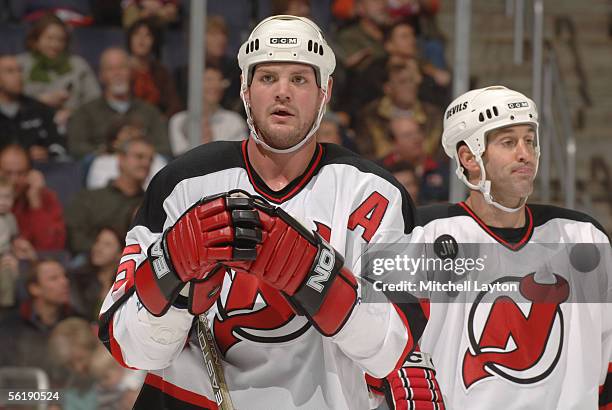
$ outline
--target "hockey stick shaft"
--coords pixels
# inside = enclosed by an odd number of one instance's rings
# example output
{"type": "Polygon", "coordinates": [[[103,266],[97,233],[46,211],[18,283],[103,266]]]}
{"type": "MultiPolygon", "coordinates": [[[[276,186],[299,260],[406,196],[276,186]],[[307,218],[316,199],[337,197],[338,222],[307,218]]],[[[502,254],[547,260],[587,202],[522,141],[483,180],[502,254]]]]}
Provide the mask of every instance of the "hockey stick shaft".
{"type": "Polygon", "coordinates": [[[209,377],[212,387],[216,402],[220,410],[235,410],[229,393],[229,389],[225,380],[220,356],[215,343],[214,336],[210,328],[208,320],[205,314],[198,315],[198,338],[206,366],[206,371],[209,377]]]}

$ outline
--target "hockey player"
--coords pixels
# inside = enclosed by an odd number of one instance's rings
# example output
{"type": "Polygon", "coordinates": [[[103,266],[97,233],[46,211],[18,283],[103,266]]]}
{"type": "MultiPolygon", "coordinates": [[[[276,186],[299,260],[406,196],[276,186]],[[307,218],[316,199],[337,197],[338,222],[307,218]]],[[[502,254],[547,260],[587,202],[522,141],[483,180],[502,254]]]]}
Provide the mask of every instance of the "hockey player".
{"type": "Polygon", "coordinates": [[[331,93],[335,58],[317,26],[308,19],[289,16],[275,16],[262,20],[239,50],[238,61],[242,71],[242,95],[251,135],[246,142],[215,142],[198,147],[166,166],[152,181],[129,233],[116,280],[103,303],[100,319],[100,337],[117,361],[125,366],[149,370],[135,408],[187,409],[224,407],[229,401],[216,377],[208,378],[214,368],[197,336],[207,337],[206,327],[199,333],[200,316],[209,322],[220,354],[230,402],[238,409],[368,409],[370,404],[363,371],[380,378],[399,372],[425,325],[423,312],[416,309],[408,315],[391,303],[361,304],[361,251],[365,244],[402,242],[414,227],[411,199],[399,183],[378,167],[333,144],[317,144],[314,136],[331,93]]]}
{"type": "MultiPolygon", "coordinates": [[[[583,409],[610,408],[612,381],[610,374],[612,352],[611,265],[609,239],[599,223],[585,214],[552,206],[525,204],[532,191],[540,154],[537,110],[534,102],[522,94],[500,85],[468,91],[451,103],[445,113],[442,143],[446,153],[457,162],[457,175],[470,189],[468,199],[457,204],[432,206],[420,209],[412,240],[433,245],[434,255],[446,258],[468,255],[478,249],[483,270],[469,286],[482,286],[470,298],[465,289],[442,294],[430,291],[429,320],[419,346],[431,354],[438,371],[437,376],[447,407],[451,409],[583,409]],[[502,285],[516,284],[518,291],[505,291],[502,285]],[[595,281],[596,291],[584,291],[595,281]],[[483,287],[482,283],[501,286],[483,287]]],[[[455,284],[477,276],[450,276],[446,277],[455,284]]]]}

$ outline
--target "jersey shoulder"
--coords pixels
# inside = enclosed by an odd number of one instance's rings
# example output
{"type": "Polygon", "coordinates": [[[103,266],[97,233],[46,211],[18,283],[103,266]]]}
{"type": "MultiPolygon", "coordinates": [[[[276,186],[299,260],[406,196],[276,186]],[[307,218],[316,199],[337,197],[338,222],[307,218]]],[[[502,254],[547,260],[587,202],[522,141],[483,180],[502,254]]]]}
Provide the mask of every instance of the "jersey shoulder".
{"type": "Polygon", "coordinates": [[[398,191],[401,197],[402,214],[404,221],[405,232],[407,233],[413,230],[415,218],[414,204],[407,191],[397,180],[392,174],[372,161],[368,160],[345,148],[336,144],[323,143],[324,151],[324,156],[321,162],[321,168],[330,165],[342,164],[355,169],[361,174],[360,177],[372,179],[373,183],[377,180],[383,180],[394,186],[398,191]]]}
{"type": "Polygon", "coordinates": [[[467,214],[463,208],[456,204],[441,203],[439,204],[435,204],[417,207],[416,214],[416,226],[424,226],[435,220],[446,219],[459,216],[466,216],[467,214]]]}
{"type": "Polygon", "coordinates": [[[233,168],[244,168],[244,162],[241,151],[241,147],[242,141],[218,141],[201,145],[176,158],[156,174],[155,179],[159,179],[163,180],[163,185],[169,187],[173,187],[182,180],[198,176],[201,176],[233,168]]]}
{"type": "Polygon", "coordinates": [[[528,206],[532,212],[534,225],[535,227],[544,225],[549,222],[556,219],[562,219],[571,221],[589,223],[609,238],[609,236],[604,228],[596,219],[585,213],[578,211],[550,205],[530,204],[528,206]]]}

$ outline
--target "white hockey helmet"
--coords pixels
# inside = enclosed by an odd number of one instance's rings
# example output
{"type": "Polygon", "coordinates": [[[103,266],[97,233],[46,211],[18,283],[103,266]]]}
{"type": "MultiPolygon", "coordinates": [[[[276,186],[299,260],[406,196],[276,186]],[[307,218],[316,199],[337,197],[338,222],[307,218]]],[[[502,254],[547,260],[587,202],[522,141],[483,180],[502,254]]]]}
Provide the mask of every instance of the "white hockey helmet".
{"type": "Polygon", "coordinates": [[[238,62],[242,72],[241,96],[247,116],[247,121],[251,134],[256,142],[273,152],[280,153],[287,153],[295,151],[302,147],[314,134],[319,127],[324,111],[328,88],[328,81],[335,68],[336,62],[334,53],[325,40],[319,27],[313,22],[306,18],[287,15],[279,15],[266,18],[255,27],[246,42],[240,47],[238,55],[238,62]],[[286,149],[279,149],[271,147],[264,142],[259,136],[253,121],[249,104],[246,100],[244,94],[251,82],[256,65],[268,62],[286,62],[307,64],[314,69],[318,85],[323,93],[323,97],[317,117],[308,133],[298,144],[286,149]]]}
{"type": "Polygon", "coordinates": [[[517,208],[508,208],[494,201],[491,195],[491,181],[486,180],[486,174],[482,158],[486,148],[486,135],[493,130],[514,125],[527,124],[534,126],[535,135],[536,174],[540,155],[537,107],[533,101],[521,93],[509,89],[503,86],[492,86],[469,91],[457,98],[449,105],[444,114],[444,128],[442,138],[442,144],[446,153],[450,158],[454,158],[457,164],[456,176],[470,188],[481,191],[487,203],[491,204],[507,212],[514,212],[519,210],[528,198],[517,208]],[[481,170],[480,181],[475,185],[468,181],[458,156],[458,145],[461,141],[465,143],[473,154],[481,170]]]}

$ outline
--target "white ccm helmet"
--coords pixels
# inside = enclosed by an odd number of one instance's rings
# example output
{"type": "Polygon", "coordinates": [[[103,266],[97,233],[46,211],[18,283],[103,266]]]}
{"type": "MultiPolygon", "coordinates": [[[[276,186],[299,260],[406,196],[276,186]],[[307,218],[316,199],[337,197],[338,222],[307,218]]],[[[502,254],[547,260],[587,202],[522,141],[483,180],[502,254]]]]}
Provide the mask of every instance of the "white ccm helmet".
{"type": "Polygon", "coordinates": [[[336,65],[334,53],[325,40],[319,27],[309,19],[288,15],[277,15],[265,19],[256,26],[245,43],[240,47],[238,55],[238,62],[242,72],[241,96],[247,116],[247,122],[252,136],[258,144],[275,153],[289,153],[298,150],[311,138],[318,128],[324,113],[325,103],[328,91],[328,81],[336,65]],[[251,83],[256,64],[267,62],[286,62],[306,64],[314,68],[317,83],[324,95],[316,118],[310,130],[298,144],[286,149],[277,149],[266,144],[258,134],[251,114],[250,105],[247,101],[244,94],[251,83]]]}
{"type": "Polygon", "coordinates": [[[472,90],[455,99],[446,110],[444,116],[444,129],[442,137],[442,143],[445,151],[448,156],[455,159],[457,164],[456,174],[469,188],[482,192],[486,202],[506,212],[517,212],[528,199],[526,197],[518,208],[508,208],[496,202],[491,195],[491,181],[487,180],[482,157],[486,149],[486,136],[488,132],[504,127],[522,124],[528,124],[533,126],[535,131],[535,145],[536,165],[535,172],[537,173],[540,152],[537,109],[534,102],[523,94],[509,89],[503,86],[491,86],[484,88],[472,90]],[[476,185],[470,183],[465,175],[458,154],[458,146],[459,142],[464,142],[474,155],[481,171],[480,180],[476,185]]]}

